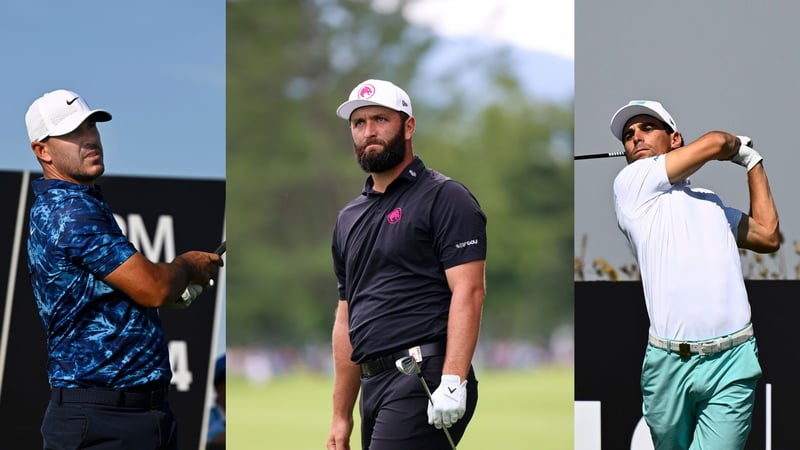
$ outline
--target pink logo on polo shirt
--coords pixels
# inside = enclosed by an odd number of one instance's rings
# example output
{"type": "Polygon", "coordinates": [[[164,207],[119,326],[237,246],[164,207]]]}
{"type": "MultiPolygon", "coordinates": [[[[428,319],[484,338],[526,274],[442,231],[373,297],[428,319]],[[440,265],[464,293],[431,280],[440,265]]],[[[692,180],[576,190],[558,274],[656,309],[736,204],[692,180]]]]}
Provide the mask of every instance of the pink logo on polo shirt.
{"type": "Polygon", "coordinates": [[[396,224],[397,223],[401,220],[402,216],[402,212],[401,208],[398,207],[392,211],[387,215],[387,219],[388,223],[392,224],[396,224]]]}

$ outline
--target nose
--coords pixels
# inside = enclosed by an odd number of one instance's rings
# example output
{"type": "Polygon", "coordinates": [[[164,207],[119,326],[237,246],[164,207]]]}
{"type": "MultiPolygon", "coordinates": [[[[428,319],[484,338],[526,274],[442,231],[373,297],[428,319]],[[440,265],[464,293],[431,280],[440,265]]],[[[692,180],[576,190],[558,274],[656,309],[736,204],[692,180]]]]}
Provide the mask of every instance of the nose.
{"type": "Polygon", "coordinates": [[[377,125],[375,121],[371,120],[366,120],[364,128],[364,132],[367,137],[376,135],[377,125]]]}
{"type": "Polygon", "coordinates": [[[644,134],[638,127],[633,129],[632,140],[634,144],[641,142],[644,138],[644,134]]]}

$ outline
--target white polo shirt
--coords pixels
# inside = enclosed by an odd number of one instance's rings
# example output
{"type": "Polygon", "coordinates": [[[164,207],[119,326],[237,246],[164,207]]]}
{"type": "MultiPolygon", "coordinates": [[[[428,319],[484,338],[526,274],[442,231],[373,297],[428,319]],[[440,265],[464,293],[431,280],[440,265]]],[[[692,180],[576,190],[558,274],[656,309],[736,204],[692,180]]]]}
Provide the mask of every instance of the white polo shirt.
{"type": "Polygon", "coordinates": [[[632,246],[641,273],[651,333],[659,337],[676,340],[703,340],[725,335],[745,327],[750,321],[750,308],[742,274],[741,263],[736,242],[736,231],[742,215],[741,211],[724,206],[720,198],[710,190],[691,188],[688,181],[672,185],[668,180],[665,165],[665,159],[662,155],[636,161],[623,168],[615,179],[613,185],[615,209],[618,225],[632,246]]]}

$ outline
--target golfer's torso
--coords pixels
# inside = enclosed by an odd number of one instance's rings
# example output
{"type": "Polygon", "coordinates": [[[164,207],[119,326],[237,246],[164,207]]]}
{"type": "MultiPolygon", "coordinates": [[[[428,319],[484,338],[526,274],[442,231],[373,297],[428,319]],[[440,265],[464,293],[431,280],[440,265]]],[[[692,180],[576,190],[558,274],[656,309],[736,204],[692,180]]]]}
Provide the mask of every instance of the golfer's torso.
{"type": "Polygon", "coordinates": [[[47,335],[49,383],[54,387],[108,387],[121,388],[149,384],[166,385],[171,379],[167,345],[157,310],[140,306],[102,281],[103,276],[118,267],[136,251],[133,245],[124,237],[108,207],[97,194],[86,194],[86,188],[52,180],[35,180],[33,184],[36,200],[31,208],[30,231],[28,242],[29,271],[37,307],[47,335]]]}
{"type": "MultiPolygon", "coordinates": [[[[623,207],[618,206],[618,220],[634,249],[640,268],[652,334],[671,339],[699,340],[720,336],[743,328],[750,320],[750,309],[742,277],[741,264],[735,238],[721,201],[717,195],[707,190],[690,188],[688,184],[664,185],[666,172],[659,183],[639,183],[638,201],[629,202],[623,207]],[[654,192],[646,194],[647,186],[652,186],[654,192]]],[[[644,170],[663,170],[663,163],[644,170]]]]}
{"type": "Polygon", "coordinates": [[[446,332],[450,292],[436,245],[431,221],[434,215],[433,200],[436,191],[444,180],[425,172],[418,172],[422,179],[416,181],[398,180],[383,194],[370,194],[346,209],[347,215],[358,218],[347,228],[346,239],[341,240],[345,263],[346,279],[344,297],[348,300],[350,332],[353,356],[357,360],[400,347],[441,340],[446,332]]]}

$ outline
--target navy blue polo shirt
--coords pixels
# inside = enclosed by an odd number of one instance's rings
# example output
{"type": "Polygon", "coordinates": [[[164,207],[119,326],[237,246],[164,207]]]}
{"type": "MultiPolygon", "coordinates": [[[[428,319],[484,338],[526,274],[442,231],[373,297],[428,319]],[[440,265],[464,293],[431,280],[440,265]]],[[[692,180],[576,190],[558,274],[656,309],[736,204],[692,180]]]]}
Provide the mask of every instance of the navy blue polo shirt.
{"type": "Polygon", "coordinates": [[[415,345],[445,340],[451,295],[444,271],[449,268],[486,257],[486,218],[478,202],[465,186],[425,166],[420,158],[416,157],[398,178],[388,186],[384,194],[372,190],[372,178],[368,177],[363,193],[340,210],[334,231],[332,247],[334,268],[338,283],[339,298],[348,302],[350,339],[353,349],[351,359],[357,363],[372,357],[415,345]]]}
{"type": "Polygon", "coordinates": [[[157,309],[143,307],[102,280],[137,251],[123,234],[101,194],[99,187],[90,187],[62,181],[40,178],[31,183],[36,198],[30,212],[30,233],[28,241],[28,267],[39,314],[45,328],[49,356],[47,368],[51,387],[99,387],[122,388],[150,384],[168,386],[171,379],[168,348],[157,309]]]}

